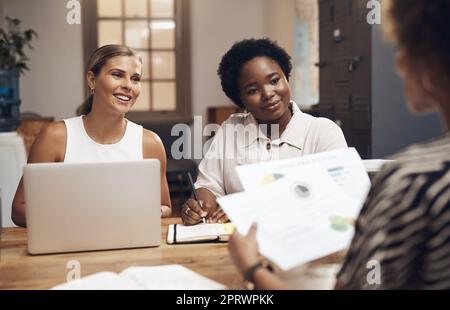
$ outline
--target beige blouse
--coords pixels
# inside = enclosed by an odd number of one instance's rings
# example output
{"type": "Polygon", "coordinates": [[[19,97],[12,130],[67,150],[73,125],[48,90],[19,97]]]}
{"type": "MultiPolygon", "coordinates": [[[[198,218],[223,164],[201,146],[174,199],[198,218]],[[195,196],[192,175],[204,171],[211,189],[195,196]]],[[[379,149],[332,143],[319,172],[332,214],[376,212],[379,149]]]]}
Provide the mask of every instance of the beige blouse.
{"type": "Polygon", "coordinates": [[[231,115],[222,125],[214,137],[208,151],[199,166],[199,174],[195,184],[196,188],[206,188],[218,197],[244,190],[235,169],[236,166],[266,161],[285,159],[348,147],[342,131],[334,122],[325,118],[317,118],[302,112],[295,102],[291,102],[293,115],[286,128],[279,139],[271,140],[264,135],[255,118],[249,113],[239,113],[231,115]]]}

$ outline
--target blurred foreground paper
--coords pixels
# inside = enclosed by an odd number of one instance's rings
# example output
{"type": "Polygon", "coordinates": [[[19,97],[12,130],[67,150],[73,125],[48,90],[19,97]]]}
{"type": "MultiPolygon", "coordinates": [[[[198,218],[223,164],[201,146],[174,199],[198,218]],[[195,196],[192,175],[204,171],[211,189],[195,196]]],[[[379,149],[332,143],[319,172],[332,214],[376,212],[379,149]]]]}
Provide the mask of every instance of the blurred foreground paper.
{"type": "Polygon", "coordinates": [[[337,184],[339,185],[346,194],[354,198],[363,204],[370,188],[370,180],[362,161],[358,153],[355,148],[346,148],[337,150],[325,152],[299,157],[289,159],[251,164],[236,167],[236,171],[245,190],[249,190],[261,187],[290,174],[295,167],[303,167],[317,164],[323,167],[337,184]]]}
{"type": "Polygon", "coordinates": [[[354,233],[354,222],[360,211],[361,203],[347,194],[337,184],[326,169],[318,163],[313,163],[306,166],[298,166],[290,168],[290,172],[278,180],[267,185],[243,192],[218,198],[218,202],[231,220],[236,229],[242,234],[246,234],[250,226],[254,221],[258,224],[257,237],[260,253],[279,266],[282,270],[287,270],[297,266],[328,255],[343,249],[349,245],[354,233]]]}

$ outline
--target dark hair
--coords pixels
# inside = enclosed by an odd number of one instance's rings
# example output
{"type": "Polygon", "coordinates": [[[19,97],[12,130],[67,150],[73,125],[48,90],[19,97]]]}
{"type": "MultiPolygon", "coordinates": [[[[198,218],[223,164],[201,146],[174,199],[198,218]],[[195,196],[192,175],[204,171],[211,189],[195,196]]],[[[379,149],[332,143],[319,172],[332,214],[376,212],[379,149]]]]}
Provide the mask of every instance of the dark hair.
{"type": "Polygon", "coordinates": [[[238,82],[241,70],[244,64],[256,57],[267,57],[272,59],[279,65],[287,79],[289,79],[292,68],[291,58],[284,49],[277,45],[277,43],[267,38],[261,39],[248,39],[237,42],[228,50],[222,58],[217,72],[220,78],[223,91],[234,103],[240,107],[244,107],[239,95],[238,82]]]}
{"type": "Polygon", "coordinates": [[[391,0],[383,3],[385,16],[384,27],[390,38],[401,48],[406,52],[411,59],[422,67],[431,68],[437,76],[449,80],[450,78],[450,28],[449,24],[450,16],[450,0],[391,0]]]}
{"type": "MultiPolygon", "coordinates": [[[[88,64],[86,70],[86,75],[89,71],[93,72],[94,76],[98,76],[98,75],[109,59],[119,56],[133,56],[138,58],[142,62],[141,58],[137,54],[134,50],[126,46],[122,45],[104,45],[93,52],[89,59],[88,64]]],[[[87,114],[91,112],[93,100],[93,94],[89,94],[87,98],[77,110],[77,115],[87,114]]]]}

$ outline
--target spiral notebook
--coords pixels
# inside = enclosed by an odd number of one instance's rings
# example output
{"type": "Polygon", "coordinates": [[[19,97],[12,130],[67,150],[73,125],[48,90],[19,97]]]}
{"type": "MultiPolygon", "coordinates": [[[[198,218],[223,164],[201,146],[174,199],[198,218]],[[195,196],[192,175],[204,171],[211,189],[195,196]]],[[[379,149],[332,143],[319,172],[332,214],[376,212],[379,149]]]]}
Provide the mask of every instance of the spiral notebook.
{"type": "Polygon", "coordinates": [[[169,226],[167,238],[167,244],[187,243],[198,242],[218,241],[227,242],[234,229],[233,225],[230,223],[220,224],[216,223],[212,224],[205,224],[201,223],[201,224],[191,226],[187,226],[180,224],[174,224],[169,226]]]}

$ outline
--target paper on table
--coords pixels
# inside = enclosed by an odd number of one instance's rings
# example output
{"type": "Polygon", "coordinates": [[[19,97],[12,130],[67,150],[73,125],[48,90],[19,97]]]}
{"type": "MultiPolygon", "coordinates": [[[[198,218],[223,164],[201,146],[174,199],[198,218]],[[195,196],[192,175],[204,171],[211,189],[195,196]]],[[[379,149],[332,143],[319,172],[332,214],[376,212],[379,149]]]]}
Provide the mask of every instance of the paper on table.
{"type": "Polygon", "coordinates": [[[121,273],[121,275],[138,283],[147,289],[156,290],[204,290],[211,289],[215,290],[220,289],[225,289],[225,286],[217,282],[203,276],[181,265],[162,265],[164,266],[146,267],[132,267],[128,268],[121,273]]]}
{"type": "Polygon", "coordinates": [[[208,290],[225,289],[224,285],[200,275],[181,265],[161,265],[163,266],[141,267],[130,267],[118,274],[111,272],[102,272],[87,276],[80,279],[56,286],[52,289],[59,290],[91,290],[95,289],[124,290],[141,290],[145,289],[152,290],[208,290]]]}
{"type": "Polygon", "coordinates": [[[71,281],[63,284],[58,285],[52,288],[52,290],[142,290],[143,288],[139,285],[129,279],[120,277],[118,274],[111,272],[102,272],[94,274],[82,278],[78,280],[71,281]]]}
{"type": "Polygon", "coordinates": [[[354,231],[354,222],[361,208],[361,203],[345,194],[332,178],[325,168],[318,164],[311,163],[306,166],[292,167],[290,173],[283,178],[264,187],[219,198],[218,201],[239,232],[246,234],[250,226],[255,221],[258,225],[257,238],[261,254],[274,262],[282,269],[286,270],[343,249],[349,245],[354,231]]]}
{"type": "Polygon", "coordinates": [[[341,186],[345,193],[356,199],[362,204],[365,200],[370,188],[370,181],[360,157],[355,148],[348,148],[337,150],[314,154],[296,158],[238,166],[236,168],[240,180],[245,190],[249,190],[269,184],[289,174],[293,168],[300,166],[308,166],[312,164],[318,164],[324,167],[328,172],[336,183],[341,186]]]}

